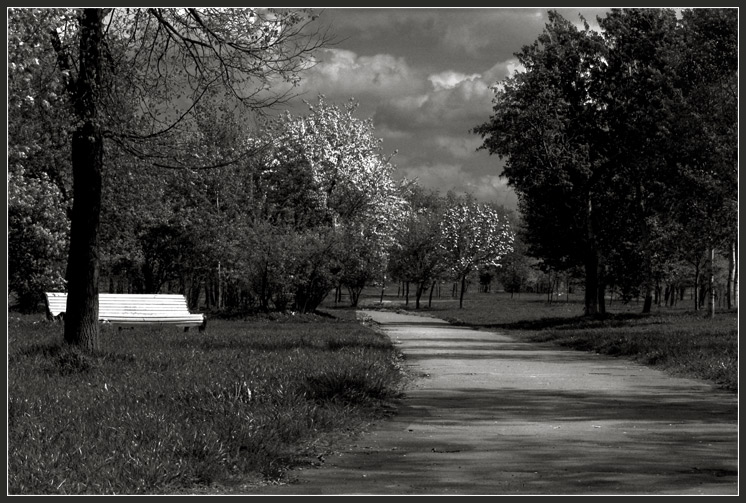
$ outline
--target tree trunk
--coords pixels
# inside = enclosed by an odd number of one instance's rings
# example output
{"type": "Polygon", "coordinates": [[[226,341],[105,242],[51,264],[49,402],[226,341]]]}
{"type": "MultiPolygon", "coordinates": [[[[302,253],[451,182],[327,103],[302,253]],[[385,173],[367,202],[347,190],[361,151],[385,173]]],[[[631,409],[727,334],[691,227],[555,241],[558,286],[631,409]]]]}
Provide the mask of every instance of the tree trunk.
{"type": "Polygon", "coordinates": [[[716,295],[715,288],[715,248],[711,246],[710,251],[710,268],[709,287],[710,291],[709,300],[709,305],[710,317],[715,318],[715,307],[716,309],[715,300],[716,295]]]}
{"type": "Polygon", "coordinates": [[[597,294],[598,314],[606,314],[605,290],[606,292],[606,273],[605,264],[599,259],[598,275],[597,280],[597,294]]]}
{"type": "Polygon", "coordinates": [[[415,305],[416,303],[416,309],[419,310],[421,297],[424,290],[424,283],[419,282],[417,283],[416,294],[416,300],[415,305]]]}
{"type": "Polygon", "coordinates": [[[587,221],[587,245],[585,265],[585,298],[584,315],[589,316],[598,314],[598,280],[599,254],[595,244],[596,240],[593,225],[593,206],[590,192],[587,196],[587,211],[586,215],[587,221]]]}
{"type": "Polygon", "coordinates": [[[190,290],[189,300],[189,305],[192,310],[198,310],[202,283],[202,279],[198,278],[192,282],[192,286],[190,290]]]}
{"type": "Polygon", "coordinates": [[[695,273],[693,293],[694,299],[694,310],[697,311],[699,310],[699,278],[700,274],[699,267],[699,262],[695,266],[695,273]]]}
{"type": "Polygon", "coordinates": [[[353,307],[357,307],[358,305],[360,295],[362,291],[362,287],[348,287],[348,291],[350,296],[350,306],[353,307]]]}
{"type": "Polygon", "coordinates": [[[459,300],[459,308],[463,308],[463,301],[466,285],[466,274],[463,274],[461,278],[461,290],[459,300]]]}
{"type": "Polygon", "coordinates": [[[738,310],[738,240],[736,239],[733,243],[733,303],[738,310]]]}
{"type": "Polygon", "coordinates": [[[102,32],[102,11],[98,9],[85,9],[80,19],[80,37],[79,70],[74,99],[75,114],[80,124],[73,133],[71,156],[73,172],[73,192],[74,196],[71,223],[69,255],[66,274],[68,291],[64,333],[64,341],[92,352],[100,349],[98,314],[99,272],[99,230],[102,192],[103,138],[99,123],[96,102],[97,87],[100,79],[102,32]]]}
{"type": "Polygon", "coordinates": [[[591,316],[598,313],[598,257],[594,249],[588,252],[585,265],[585,299],[584,314],[587,316],[591,316]]]}
{"type": "Polygon", "coordinates": [[[733,273],[734,266],[732,242],[731,247],[728,259],[728,272],[726,280],[725,296],[726,306],[727,309],[730,310],[732,306],[731,295],[731,288],[733,273]]]}
{"type": "Polygon", "coordinates": [[[645,284],[645,293],[644,302],[643,306],[642,313],[646,314],[651,312],[652,305],[653,301],[652,288],[649,284],[645,284]]]}

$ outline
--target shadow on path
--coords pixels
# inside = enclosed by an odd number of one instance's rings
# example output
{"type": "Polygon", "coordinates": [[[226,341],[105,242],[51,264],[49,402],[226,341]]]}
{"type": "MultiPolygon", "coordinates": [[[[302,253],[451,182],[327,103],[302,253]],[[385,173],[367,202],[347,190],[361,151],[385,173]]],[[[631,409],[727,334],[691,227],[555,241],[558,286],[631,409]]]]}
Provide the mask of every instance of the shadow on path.
{"type": "Polygon", "coordinates": [[[328,457],[322,467],[295,471],[293,484],[266,488],[266,494],[619,494],[738,494],[738,432],[737,397],[699,381],[677,378],[629,361],[538,344],[518,342],[505,335],[455,327],[431,318],[382,312],[366,311],[399,347],[414,378],[399,404],[398,414],[365,432],[355,443],[328,457]]]}

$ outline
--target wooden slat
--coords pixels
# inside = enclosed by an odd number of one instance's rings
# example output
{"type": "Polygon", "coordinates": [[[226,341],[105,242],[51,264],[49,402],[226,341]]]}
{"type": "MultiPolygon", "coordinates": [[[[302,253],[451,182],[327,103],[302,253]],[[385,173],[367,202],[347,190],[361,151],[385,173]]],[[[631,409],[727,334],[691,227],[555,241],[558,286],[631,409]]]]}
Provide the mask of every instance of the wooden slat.
{"type": "MultiPolygon", "coordinates": [[[[99,294],[99,320],[105,323],[118,324],[169,324],[181,326],[194,326],[203,324],[205,318],[203,314],[189,312],[185,297],[178,294],[99,294]]],[[[49,313],[54,317],[58,316],[66,310],[67,294],[57,292],[51,292],[46,294],[49,313]]]]}

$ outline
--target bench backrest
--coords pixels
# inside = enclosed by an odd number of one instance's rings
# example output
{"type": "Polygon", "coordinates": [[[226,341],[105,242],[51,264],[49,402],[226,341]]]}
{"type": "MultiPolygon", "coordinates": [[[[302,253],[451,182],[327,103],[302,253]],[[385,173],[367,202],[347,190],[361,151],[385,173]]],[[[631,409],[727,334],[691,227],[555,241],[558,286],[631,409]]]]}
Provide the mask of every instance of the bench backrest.
{"type": "MultiPolygon", "coordinates": [[[[99,318],[105,318],[122,314],[135,314],[144,316],[181,315],[190,314],[185,297],[178,294],[113,294],[99,293],[99,318]]],[[[46,293],[49,314],[54,317],[58,316],[66,311],[67,293],[46,293]]]]}

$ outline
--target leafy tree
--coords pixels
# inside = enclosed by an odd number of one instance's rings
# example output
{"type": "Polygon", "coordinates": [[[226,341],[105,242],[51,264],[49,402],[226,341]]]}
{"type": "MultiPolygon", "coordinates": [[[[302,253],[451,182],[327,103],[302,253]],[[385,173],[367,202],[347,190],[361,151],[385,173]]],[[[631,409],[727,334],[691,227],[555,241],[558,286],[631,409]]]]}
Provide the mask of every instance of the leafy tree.
{"type": "Polygon", "coordinates": [[[497,277],[506,292],[510,292],[512,298],[514,294],[522,292],[529,282],[532,270],[530,257],[529,257],[526,246],[521,236],[520,228],[514,237],[512,249],[505,257],[503,264],[497,271],[497,277]]]}
{"type": "Polygon", "coordinates": [[[627,299],[641,291],[645,298],[643,312],[649,312],[654,295],[672,264],[687,254],[697,277],[704,247],[712,265],[715,247],[732,250],[737,202],[736,89],[737,22],[734,9],[701,9],[683,12],[680,21],[672,9],[614,9],[599,22],[603,33],[592,32],[587,25],[581,31],[555,13],[550,13],[549,22],[537,41],[516,54],[525,69],[495,86],[493,118],[473,131],[485,138],[482,147],[507,160],[503,174],[518,193],[528,251],[553,270],[567,270],[582,264],[585,270],[585,314],[603,313],[606,284],[614,284],[627,299]]]}
{"type": "Polygon", "coordinates": [[[531,254],[542,258],[547,265],[558,270],[565,270],[579,263],[585,267],[586,275],[585,313],[592,314],[599,310],[598,299],[604,295],[599,285],[600,249],[600,233],[603,226],[605,188],[599,185],[598,167],[603,159],[599,145],[599,105],[590,99],[595,73],[602,64],[605,51],[601,38],[586,25],[582,31],[555,12],[550,10],[548,23],[536,42],[523,48],[516,56],[525,69],[494,87],[493,114],[490,121],[473,129],[485,140],[481,147],[507,160],[503,174],[518,194],[519,206],[526,227],[525,238],[531,254]]]}
{"type": "Polygon", "coordinates": [[[65,210],[64,199],[57,186],[44,176],[26,178],[22,169],[8,174],[8,251],[9,289],[17,294],[18,307],[23,311],[32,312],[43,298],[43,292],[64,288],[64,259],[67,249],[69,224],[65,210]]]}
{"type": "MultiPolygon", "coordinates": [[[[715,249],[721,250],[726,257],[732,257],[731,249],[737,238],[738,174],[738,13],[736,9],[694,9],[682,11],[679,42],[670,58],[677,71],[677,87],[680,91],[680,100],[676,107],[675,142],[670,153],[676,164],[677,183],[672,185],[669,196],[674,216],[681,224],[682,240],[694,238],[704,242],[709,254],[709,264],[715,264],[715,249]]],[[[710,309],[714,316],[714,273],[710,270],[710,309]]]]}
{"type": "MultiPolygon", "coordinates": [[[[599,20],[608,49],[605,66],[599,75],[598,98],[604,105],[604,115],[607,126],[605,184],[616,188],[606,196],[615,209],[612,219],[614,231],[626,237],[626,243],[634,243],[630,252],[636,256],[626,271],[627,275],[637,273],[645,298],[643,312],[650,312],[655,283],[656,257],[653,251],[653,244],[657,239],[655,231],[663,227],[656,225],[663,208],[665,186],[673,177],[667,149],[676,106],[675,69],[669,62],[669,51],[675,44],[677,28],[676,14],[670,9],[614,9],[604,18],[599,20]]],[[[619,250],[620,237],[612,235],[607,238],[606,248],[619,250]]]]}
{"type": "MultiPolygon", "coordinates": [[[[358,105],[352,100],[342,106],[327,103],[322,95],[316,104],[308,104],[308,115],[295,117],[287,113],[272,123],[259,143],[273,145],[262,153],[258,175],[264,215],[272,223],[292,226],[297,232],[316,231],[332,240],[334,256],[338,256],[338,277],[350,290],[353,304],[366,283],[383,275],[388,259],[387,254],[404,205],[401,184],[392,179],[393,166],[389,158],[382,153],[381,140],[374,135],[372,121],[358,119],[353,115],[358,105]]],[[[296,279],[304,277],[326,284],[313,275],[296,275],[296,279]]],[[[300,302],[300,306],[317,305],[315,293],[312,302],[300,302]]]]}
{"type": "Polygon", "coordinates": [[[454,276],[461,284],[459,307],[463,307],[463,299],[467,276],[482,266],[501,266],[505,257],[512,249],[514,234],[507,218],[490,205],[477,203],[473,197],[469,196],[459,198],[450,194],[441,225],[441,242],[445,255],[445,261],[454,276]]]}
{"type": "Polygon", "coordinates": [[[319,96],[316,104],[307,103],[310,112],[305,116],[295,117],[287,113],[267,128],[268,137],[259,143],[272,143],[273,149],[267,151],[262,174],[269,200],[280,208],[295,206],[298,213],[317,215],[310,224],[335,224],[343,222],[363,223],[374,228],[374,232],[382,236],[388,235],[398,219],[403,203],[400,184],[392,178],[394,167],[391,163],[391,156],[384,155],[380,138],[375,137],[372,119],[361,120],[353,116],[359,104],[352,99],[342,106],[327,103],[323,96],[319,96]],[[304,206],[298,207],[289,197],[294,197],[304,206]],[[288,178],[295,185],[288,186],[288,178]]]}
{"type": "Polygon", "coordinates": [[[340,226],[338,233],[339,244],[335,249],[335,253],[338,257],[337,261],[341,268],[339,274],[340,284],[347,287],[350,297],[351,306],[356,307],[363,289],[369,284],[376,280],[382,279],[385,273],[388,259],[388,250],[383,242],[376,236],[370,234],[370,228],[361,225],[350,224],[340,226]]]}
{"type": "MultiPolygon", "coordinates": [[[[240,9],[88,9],[75,10],[38,10],[10,9],[9,14],[10,39],[21,41],[26,34],[34,34],[36,51],[56,55],[57,80],[63,90],[73,118],[69,123],[73,181],[73,201],[67,274],[68,304],[65,325],[65,341],[92,350],[99,348],[98,325],[99,231],[106,138],[143,158],[159,159],[159,164],[180,154],[181,137],[189,138],[196,105],[206,94],[219,91],[243,104],[246,110],[259,110],[281,101],[287,94],[271,93],[270,85],[277,77],[294,83],[313,50],[327,41],[317,33],[307,34],[306,27],[311,17],[304,11],[240,9]]],[[[27,64],[25,52],[13,50],[9,64],[27,64]]]]}
{"type": "Polygon", "coordinates": [[[410,282],[416,285],[416,308],[419,309],[421,297],[425,290],[445,274],[447,267],[441,241],[441,219],[445,201],[435,192],[429,192],[417,185],[412,185],[407,193],[408,208],[402,222],[395,235],[397,239],[391,249],[390,264],[389,269],[394,277],[401,281],[410,282]]]}
{"type": "Polygon", "coordinates": [[[71,188],[69,152],[69,137],[66,129],[58,126],[69,121],[69,110],[65,103],[61,84],[55,76],[53,56],[38,49],[45,36],[32,28],[37,14],[30,10],[9,13],[9,23],[18,20],[18,29],[8,31],[8,133],[7,137],[8,155],[8,288],[15,294],[19,309],[32,312],[42,299],[45,291],[64,287],[65,259],[69,242],[69,212],[71,200],[71,188]]]}

